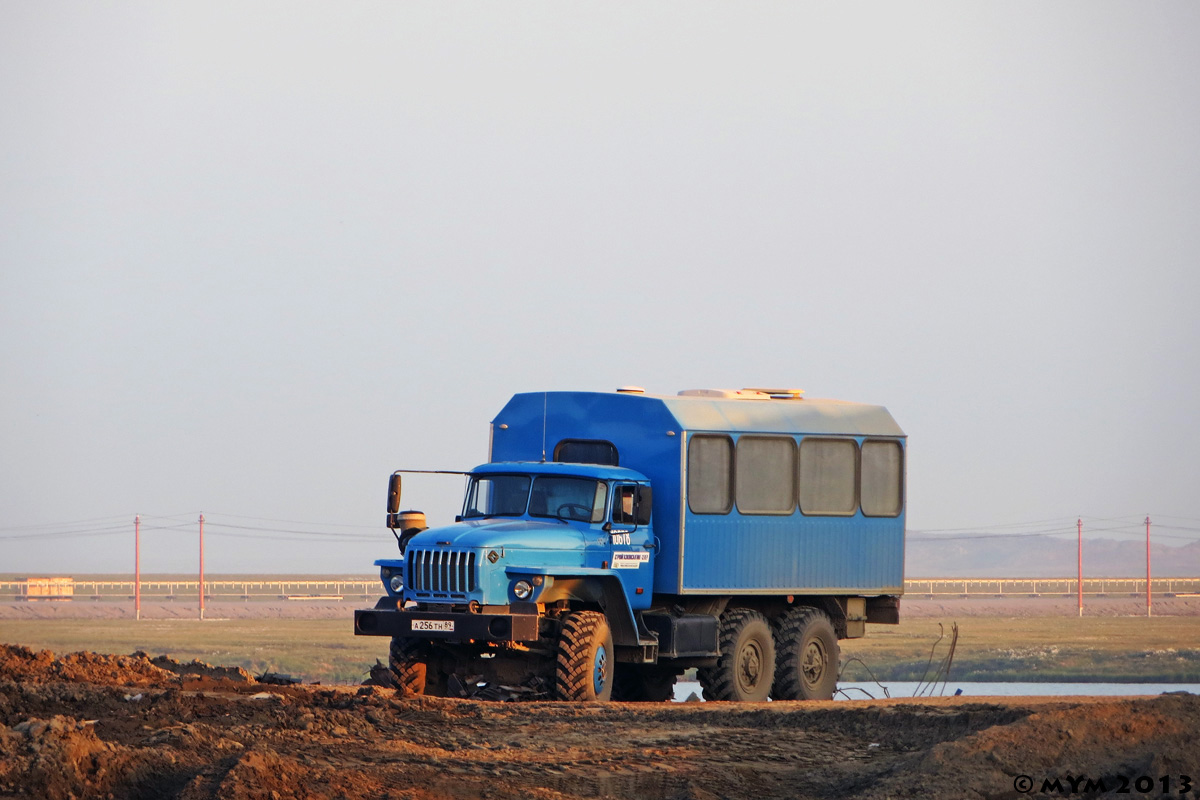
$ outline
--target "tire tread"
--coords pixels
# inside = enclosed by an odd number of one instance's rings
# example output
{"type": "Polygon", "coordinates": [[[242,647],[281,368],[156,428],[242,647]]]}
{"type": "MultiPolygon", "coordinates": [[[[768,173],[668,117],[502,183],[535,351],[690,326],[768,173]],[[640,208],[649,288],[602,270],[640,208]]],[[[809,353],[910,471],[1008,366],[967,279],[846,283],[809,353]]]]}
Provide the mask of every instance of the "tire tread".
{"type": "MultiPolygon", "coordinates": [[[[811,607],[793,608],[779,620],[777,631],[776,662],[775,682],[772,697],[787,700],[807,700],[799,662],[803,655],[802,649],[798,646],[805,629],[815,622],[822,620],[828,624],[832,633],[832,623],[826,613],[819,609],[811,607]]],[[[826,668],[833,671],[835,692],[839,650],[835,633],[832,639],[832,646],[827,653],[829,660],[826,668]]]]}
{"type": "Polygon", "coordinates": [[[393,637],[389,650],[389,669],[393,687],[403,696],[416,696],[425,694],[428,667],[425,643],[418,640],[393,637]]]}
{"type": "Polygon", "coordinates": [[[761,620],[770,633],[771,627],[766,617],[759,612],[748,608],[728,608],[720,617],[719,642],[720,655],[716,666],[701,668],[697,672],[704,699],[708,701],[718,700],[739,701],[736,683],[736,657],[735,646],[745,626],[755,619],[761,620]]]}
{"type": "MultiPolygon", "coordinates": [[[[589,646],[602,625],[608,625],[602,613],[592,611],[578,611],[565,615],[557,646],[555,677],[556,694],[559,700],[580,701],[593,699],[591,670],[593,666],[589,646]]],[[[611,671],[613,654],[610,649],[609,655],[611,671]]]]}

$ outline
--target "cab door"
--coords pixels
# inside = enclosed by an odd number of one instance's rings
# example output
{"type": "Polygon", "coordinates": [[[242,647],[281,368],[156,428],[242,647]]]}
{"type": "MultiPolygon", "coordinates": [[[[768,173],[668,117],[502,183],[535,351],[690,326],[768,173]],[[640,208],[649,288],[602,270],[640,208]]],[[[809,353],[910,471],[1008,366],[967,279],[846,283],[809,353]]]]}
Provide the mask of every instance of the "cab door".
{"type": "Polygon", "coordinates": [[[621,580],[631,607],[638,609],[649,607],[652,595],[653,575],[653,558],[656,544],[651,525],[651,487],[630,483],[617,483],[613,490],[610,519],[604,527],[608,535],[609,559],[610,567],[621,580]]]}

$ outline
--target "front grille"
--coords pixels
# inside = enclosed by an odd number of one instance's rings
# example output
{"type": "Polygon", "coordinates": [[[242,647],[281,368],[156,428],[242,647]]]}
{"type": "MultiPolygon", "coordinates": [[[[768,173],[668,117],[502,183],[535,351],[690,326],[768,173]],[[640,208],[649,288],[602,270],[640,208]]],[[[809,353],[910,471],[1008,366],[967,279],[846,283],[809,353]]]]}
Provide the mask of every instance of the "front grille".
{"type": "Polygon", "coordinates": [[[476,556],[475,552],[437,549],[433,550],[410,550],[406,557],[408,564],[408,585],[412,591],[437,597],[463,596],[476,590],[476,579],[475,572],[476,556]]]}

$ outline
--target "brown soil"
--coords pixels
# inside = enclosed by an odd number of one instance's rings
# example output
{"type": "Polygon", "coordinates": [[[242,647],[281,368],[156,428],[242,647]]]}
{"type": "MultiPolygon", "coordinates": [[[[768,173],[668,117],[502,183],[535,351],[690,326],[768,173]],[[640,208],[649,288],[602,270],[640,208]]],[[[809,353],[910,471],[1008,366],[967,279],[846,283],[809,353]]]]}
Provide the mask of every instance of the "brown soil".
{"type": "Polygon", "coordinates": [[[63,656],[0,644],[0,798],[145,798],[277,800],[288,798],[575,798],[608,797],[667,798],[1018,797],[1013,779],[1028,774],[1040,789],[1042,779],[1086,775],[1118,790],[1120,777],[1199,776],[1200,696],[1173,695],[1147,699],[1045,698],[891,700],[830,703],[706,704],[507,704],[425,698],[403,699],[380,687],[263,686],[241,671],[144,657],[80,653],[63,656]]]}

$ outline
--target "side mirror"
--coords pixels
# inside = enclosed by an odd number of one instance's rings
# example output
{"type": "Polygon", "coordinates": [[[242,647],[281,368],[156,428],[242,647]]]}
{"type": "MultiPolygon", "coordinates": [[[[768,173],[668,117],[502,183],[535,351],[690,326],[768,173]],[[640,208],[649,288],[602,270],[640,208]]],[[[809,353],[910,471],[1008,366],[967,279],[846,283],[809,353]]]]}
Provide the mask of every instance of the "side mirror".
{"type": "Polygon", "coordinates": [[[387,514],[396,514],[400,509],[401,485],[401,476],[399,473],[390,475],[388,492],[387,509],[387,514]]]}
{"type": "Polygon", "coordinates": [[[651,487],[643,486],[636,487],[635,502],[636,525],[647,525],[650,523],[652,507],[652,491],[651,487]]]}

